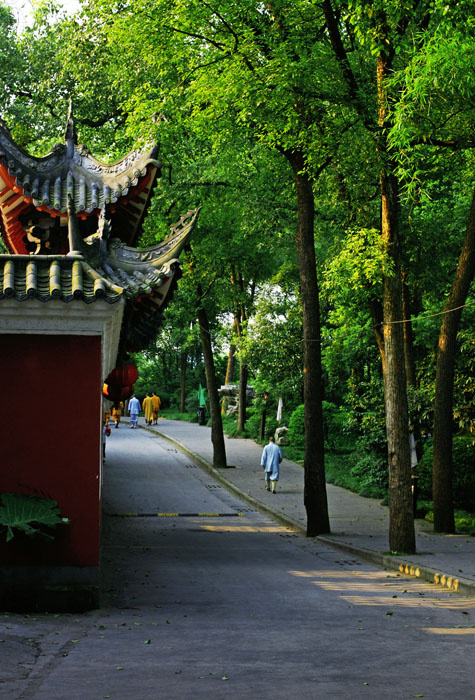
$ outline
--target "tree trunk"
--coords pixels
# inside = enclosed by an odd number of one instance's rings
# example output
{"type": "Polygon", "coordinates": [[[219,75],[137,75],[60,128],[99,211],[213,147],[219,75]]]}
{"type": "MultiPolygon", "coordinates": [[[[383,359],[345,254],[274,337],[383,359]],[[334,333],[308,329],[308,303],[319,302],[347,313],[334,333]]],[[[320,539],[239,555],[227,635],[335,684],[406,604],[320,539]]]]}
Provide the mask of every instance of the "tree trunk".
{"type": "MultiPolygon", "coordinates": [[[[240,355],[239,397],[238,395],[238,431],[242,433],[245,429],[245,425],[247,412],[247,393],[248,369],[240,355]]],[[[234,322],[239,343],[241,349],[243,337],[243,325],[246,319],[246,312],[244,306],[235,302],[236,306],[234,314],[234,322]]],[[[243,298],[245,285],[241,272],[237,276],[233,265],[231,271],[231,284],[237,289],[236,296],[243,298]]]]}
{"type": "Polygon", "coordinates": [[[452,494],[452,443],[454,370],[457,346],[457,336],[463,305],[466,301],[475,270],[475,191],[474,193],[465,236],[450,294],[444,308],[439,336],[436,367],[433,446],[433,481],[434,531],[452,533],[455,531],[452,494]]]}
{"type": "MultiPolygon", "coordinates": [[[[411,468],[406,381],[403,328],[402,293],[399,233],[398,229],[399,201],[398,183],[394,174],[395,166],[388,152],[384,134],[381,130],[379,138],[381,205],[381,234],[386,253],[393,269],[387,274],[383,274],[383,321],[385,360],[384,385],[387,441],[388,445],[389,516],[389,550],[410,553],[415,552],[415,538],[411,484],[411,468]]],[[[377,59],[378,121],[382,130],[387,126],[387,97],[385,83],[390,68],[382,52],[377,59]]]]}
{"type": "Polygon", "coordinates": [[[263,441],[265,440],[266,432],[267,402],[265,397],[263,403],[262,415],[261,413],[260,434],[260,440],[263,441]]]}
{"type": "Polygon", "coordinates": [[[407,386],[416,388],[416,373],[414,355],[414,340],[412,323],[411,318],[411,306],[409,288],[406,281],[406,276],[404,272],[402,274],[402,310],[404,322],[403,325],[404,350],[406,377],[407,386]]]}
{"type": "Polygon", "coordinates": [[[200,285],[198,285],[198,293],[200,301],[198,303],[197,313],[200,330],[200,335],[203,352],[206,378],[211,417],[211,438],[213,446],[213,466],[220,468],[227,467],[226,455],[224,437],[217,386],[213,354],[207,313],[201,301],[202,297],[202,290],[200,285]]]}
{"type": "Polygon", "coordinates": [[[381,302],[375,299],[371,299],[369,304],[373,325],[376,340],[381,359],[383,376],[384,376],[386,369],[386,359],[384,343],[383,318],[383,308],[381,302]]]}
{"type": "Polygon", "coordinates": [[[244,362],[243,362],[241,358],[240,363],[239,392],[238,417],[238,431],[242,433],[245,429],[245,425],[247,412],[247,393],[248,373],[248,369],[244,362]]]}
{"type": "MultiPolygon", "coordinates": [[[[234,374],[235,358],[235,345],[231,343],[228,354],[228,358],[225,379],[225,385],[232,384],[234,374]]],[[[228,403],[228,400],[223,396],[221,403],[221,413],[225,414],[228,403]]]]}
{"type": "MultiPolygon", "coordinates": [[[[387,79],[392,73],[391,58],[394,54],[390,38],[386,35],[387,27],[384,21],[376,24],[382,45],[385,39],[386,46],[380,52],[377,58],[378,130],[377,154],[380,160],[381,211],[382,238],[389,260],[393,262],[391,271],[383,276],[383,344],[377,332],[377,338],[383,365],[389,471],[390,521],[389,540],[391,549],[409,552],[415,552],[415,542],[412,507],[410,459],[407,402],[404,356],[401,277],[398,226],[398,183],[394,176],[395,168],[387,149],[385,134],[389,125],[388,110],[387,79]]],[[[360,88],[353,73],[340,33],[339,25],[330,0],[323,0],[322,7],[334,53],[347,86],[349,97],[366,126],[374,133],[372,117],[364,101],[364,90],[360,88]]]]}
{"type": "Polygon", "coordinates": [[[185,414],[186,385],[187,356],[187,352],[181,352],[180,359],[180,412],[185,414]]]}
{"type": "Polygon", "coordinates": [[[285,154],[292,167],[296,184],[298,212],[297,230],[295,239],[298,256],[300,287],[303,315],[303,332],[304,366],[303,370],[304,402],[305,453],[304,462],[304,503],[307,514],[307,536],[311,537],[330,532],[325,478],[324,455],[324,439],[322,401],[323,396],[322,385],[319,292],[317,281],[314,236],[314,198],[312,184],[305,170],[305,160],[301,151],[286,151],[285,154]]]}
{"type": "Polygon", "coordinates": [[[234,373],[235,359],[235,345],[231,344],[229,349],[227,365],[225,380],[225,384],[231,384],[233,380],[234,373]]]}

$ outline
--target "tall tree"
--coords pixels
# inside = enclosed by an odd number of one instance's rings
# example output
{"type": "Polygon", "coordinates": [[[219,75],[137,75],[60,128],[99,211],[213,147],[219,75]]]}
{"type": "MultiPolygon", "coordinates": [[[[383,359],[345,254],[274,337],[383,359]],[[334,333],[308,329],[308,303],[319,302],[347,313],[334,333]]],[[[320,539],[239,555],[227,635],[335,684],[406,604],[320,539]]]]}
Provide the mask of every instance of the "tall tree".
{"type": "Polygon", "coordinates": [[[208,319],[208,315],[204,303],[204,297],[203,288],[198,283],[197,315],[204,357],[205,368],[211,417],[211,438],[213,446],[213,465],[218,468],[226,468],[227,464],[226,453],[219,400],[211,339],[210,326],[208,319]]]}
{"type": "Polygon", "coordinates": [[[152,115],[161,114],[160,133],[172,122],[187,120],[188,127],[196,134],[214,132],[214,153],[216,158],[230,137],[234,140],[239,132],[279,150],[291,165],[295,180],[299,211],[296,240],[302,267],[301,291],[304,314],[305,378],[307,415],[305,473],[305,502],[308,518],[308,534],[312,536],[329,530],[324,473],[324,449],[321,419],[321,374],[319,340],[319,317],[313,232],[313,182],[322,168],[330,162],[335,143],[318,148],[319,136],[339,122],[337,117],[325,115],[323,84],[328,76],[323,66],[322,33],[317,27],[315,9],[306,2],[288,4],[247,2],[239,6],[232,2],[222,2],[218,9],[206,3],[157,2],[153,6],[140,0],[125,15],[118,6],[114,17],[106,14],[111,5],[103,1],[103,21],[110,26],[111,42],[120,37],[121,50],[126,52],[133,36],[130,54],[136,56],[139,46],[143,60],[142,72],[147,72],[147,80],[139,80],[127,108],[135,125],[150,128],[152,115]],[[315,139],[311,127],[312,123],[320,125],[315,139]]]}
{"type": "MultiPolygon", "coordinates": [[[[390,137],[402,153],[401,166],[409,180],[409,192],[419,189],[419,179],[427,163],[441,162],[447,160],[447,153],[456,155],[459,163],[463,168],[464,150],[475,148],[473,133],[473,119],[475,111],[475,82],[474,78],[475,52],[473,41],[473,2],[469,0],[450,7],[445,4],[435,3],[427,10],[434,14],[434,32],[421,44],[420,49],[408,64],[402,76],[394,81],[400,89],[400,99],[394,109],[394,122],[390,137]]],[[[439,335],[437,353],[434,412],[434,453],[433,474],[434,530],[454,533],[454,519],[452,489],[453,385],[457,345],[457,335],[463,310],[475,272],[474,204],[473,199],[454,277],[444,306],[439,335]]]]}
{"type": "Polygon", "coordinates": [[[374,6],[364,2],[351,3],[350,13],[355,32],[350,34],[363,45],[367,41],[370,52],[375,58],[375,82],[376,108],[373,113],[363,98],[364,90],[351,64],[345,40],[344,26],[330,0],[323,0],[323,11],[333,51],[347,89],[348,98],[373,139],[379,163],[379,178],[381,198],[381,238],[390,264],[384,272],[382,295],[384,347],[384,387],[388,452],[390,520],[389,529],[389,545],[391,550],[415,552],[415,540],[412,503],[408,419],[404,354],[401,272],[401,246],[399,224],[399,188],[395,156],[387,142],[387,134],[390,127],[390,110],[391,96],[388,90],[388,80],[395,68],[395,59],[401,48],[409,23],[416,19],[415,7],[396,8],[396,3],[378,3],[374,6]]]}

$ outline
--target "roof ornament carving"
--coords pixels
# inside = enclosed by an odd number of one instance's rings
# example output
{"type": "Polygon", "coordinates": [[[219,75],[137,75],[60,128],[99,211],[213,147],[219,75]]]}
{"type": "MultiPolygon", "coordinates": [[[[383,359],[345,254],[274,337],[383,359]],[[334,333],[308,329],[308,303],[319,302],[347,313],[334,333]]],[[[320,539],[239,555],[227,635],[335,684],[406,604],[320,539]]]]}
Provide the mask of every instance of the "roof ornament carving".
{"type": "Polygon", "coordinates": [[[72,147],[78,143],[78,139],[73,114],[73,108],[72,99],[70,96],[69,102],[68,115],[66,124],[65,137],[65,141],[67,145],[68,150],[71,143],[71,152],[73,151],[72,147]]]}

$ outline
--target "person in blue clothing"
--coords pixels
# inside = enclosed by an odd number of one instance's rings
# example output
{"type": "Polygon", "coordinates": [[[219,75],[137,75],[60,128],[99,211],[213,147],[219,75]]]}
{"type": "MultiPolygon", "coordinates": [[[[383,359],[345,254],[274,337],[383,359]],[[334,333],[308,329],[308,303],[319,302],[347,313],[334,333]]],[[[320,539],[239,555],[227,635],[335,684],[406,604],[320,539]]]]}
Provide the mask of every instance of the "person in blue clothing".
{"type": "Polygon", "coordinates": [[[139,415],[141,408],[139,400],[133,395],[129,401],[128,408],[130,414],[131,424],[131,428],[137,428],[137,424],[139,415]]]}
{"type": "Polygon", "coordinates": [[[270,435],[269,438],[269,442],[263,449],[261,460],[261,465],[264,469],[265,477],[265,488],[275,494],[276,492],[276,484],[279,478],[279,465],[283,458],[282,452],[279,446],[275,444],[274,436],[270,435]]]}

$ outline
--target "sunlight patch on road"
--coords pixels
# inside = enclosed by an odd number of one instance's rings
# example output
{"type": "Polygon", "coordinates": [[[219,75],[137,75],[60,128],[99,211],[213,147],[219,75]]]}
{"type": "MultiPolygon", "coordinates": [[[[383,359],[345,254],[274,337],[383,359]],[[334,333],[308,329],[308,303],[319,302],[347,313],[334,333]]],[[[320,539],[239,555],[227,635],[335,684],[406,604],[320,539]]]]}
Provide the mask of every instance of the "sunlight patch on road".
{"type": "MultiPolygon", "coordinates": [[[[392,594],[398,592],[402,594],[407,594],[416,593],[420,595],[427,593],[434,594],[436,591],[432,584],[421,584],[410,581],[400,581],[382,582],[379,584],[392,594]]],[[[352,581],[342,581],[341,579],[337,581],[314,581],[314,584],[326,590],[341,591],[349,591],[353,590],[371,592],[375,591],[375,584],[370,582],[352,581]]]]}
{"type": "Polygon", "coordinates": [[[425,632],[432,634],[439,635],[475,635],[475,628],[420,628],[425,632]]]}
{"type": "Polygon", "coordinates": [[[453,610],[461,610],[465,611],[475,609],[475,598],[466,598],[442,590],[435,584],[405,577],[400,574],[390,574],[386,571],[340,571],[334,570],[308,571],[290,570],[289,574],[298,578],[312,579],[311,583],[322,590],[340,592],[342,600],[353,606],[377,606],[414,608],[418,607],[429,608],[435,607],[453,610]]]}
{"type": "Polygon", "coordinates": [[[296,576],[311,578],[330,578],[335,579],[339,578],[344,579],[348,579],[350,576],[362,579],[377,580],[383,579],[387,580],[388,578],[402,580],[402,577],[398,574],[394,575],[390,575],[385,571],[347,571],[325,570],[318,570],[314,571],[290,571],[289,573],[296,576]]]}
{"type": "Polygon", "coordinates": [[[201,525],[201,528],[208,531],[221,532],[233,532],[248,533],[252,532],[278,533],[285,533],[289,532],[289,528],[282,526],[273,525],[271,526],[258,526],[244,525],[240,526],[222,525],[219,526],[215,525],[201,525]]]}
{"type": "Polygon", "coordinates": [[[343,600],[354,606],[364,606],[407,607],[411,608],[418,607],[436,607],[453,610],[465,610],[475,608],[475,600],[471,600],[463,598],[445,598],[441,599],[433,597],[415,597],[413,593],[411,597],[395,598],[389,596],[367,595],[369,596],[345,595],[341,596],[343,600]]]}

